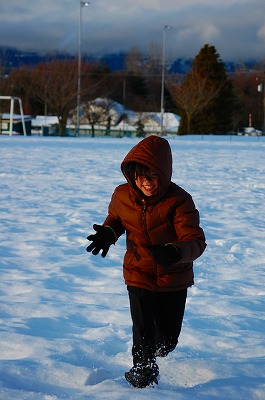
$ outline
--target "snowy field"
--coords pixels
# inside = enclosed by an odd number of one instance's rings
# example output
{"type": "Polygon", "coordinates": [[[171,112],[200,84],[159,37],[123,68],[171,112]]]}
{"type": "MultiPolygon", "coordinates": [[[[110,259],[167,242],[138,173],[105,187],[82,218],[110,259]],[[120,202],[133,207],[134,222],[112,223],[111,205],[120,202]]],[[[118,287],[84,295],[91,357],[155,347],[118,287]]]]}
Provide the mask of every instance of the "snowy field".
{"type": "Polygon", "coordinates": [[[86,253],[86,236],[92,232],[92,223],[102,223],[105,217],[108,203],[114,187],[124,181],[120,171],[120,163],[127,152],[139,140],[135,138],[78,138],[4,137],[0,138],[0,319],[0,400],[83,400],[87,399],[134,400],[148,399],[161,400],[265,400],[265,309],[264,305],[265,289],[265,137],[189,137],[170,139],[174,160],[173,180],[192,194],[201,215],[201,224],[206,234],[208,246],[204,254],[195,264],[196,283],[189,293],[183,328],[177,349],[165,359],[158,359],[160,370],[160,380],[157,388],[134,389],[124,380],[124,371],[131,368],[131,324],[127,294],[122,275],[122,262],[125,242],[123,237],[110,251],[105,259],[86,253]]]}

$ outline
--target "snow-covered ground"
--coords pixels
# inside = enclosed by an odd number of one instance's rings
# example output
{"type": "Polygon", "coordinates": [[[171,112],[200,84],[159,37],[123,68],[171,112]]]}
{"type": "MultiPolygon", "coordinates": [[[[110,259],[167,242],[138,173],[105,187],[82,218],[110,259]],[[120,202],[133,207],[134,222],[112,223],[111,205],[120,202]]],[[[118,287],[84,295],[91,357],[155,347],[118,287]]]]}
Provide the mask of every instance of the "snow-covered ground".
{"type": "Polygon", "coordinates": [[[127,294],[122,275],[122,262],[125,242],[123,237],[110,251],[105,259],[86,253],[86,236],[92,232],[92,223],[102,223],[113,188],[124,181],[120,171],[120,163],[127,152],[140,139],[88,138],[5,137],[0,137],[0,319],[0,400],[81,400],[86,399],[139,400],[143,399],[172,400],[214,399],[223,400],[265,400],[265,344],[264,285],[265,253],[265,137],[197,137],[170,138],[174,159],[173,180],[192,194],[201,215],[201,224],[206,233],[208,246],[204,254],[195,264],[196,284],[190,290],[183,327],[178,348],[165,359],[158,359],[160,370],[160,380],[157,388],[135,389],[129,386],[122,374],[131,367],[131,324],[127,294]]]}

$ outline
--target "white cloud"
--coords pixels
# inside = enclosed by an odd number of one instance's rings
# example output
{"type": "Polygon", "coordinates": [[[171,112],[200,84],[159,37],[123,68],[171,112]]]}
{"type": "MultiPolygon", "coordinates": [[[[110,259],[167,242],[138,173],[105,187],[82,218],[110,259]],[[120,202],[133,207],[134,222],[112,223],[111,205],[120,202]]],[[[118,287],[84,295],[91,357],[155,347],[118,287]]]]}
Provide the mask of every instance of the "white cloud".
{"type": "Polygon", "coordinates": [[[261,27],[260,28],[257,33],[257,37],[263,40],[265,40],[265,25],[264,25],[261,27]]]}
{"type": "Polygon", "coordinates": [[[209,23],[209,24],[199,22],[199,23],[196,24],[190,27],[185,27],[184,29],[180,31],[178,35],[180,40],[185,40],[185,41],[194,39],[195,38],[199,38],[203,41],[208,42],[208,41],[212,41],[219,37],[220,33],[218,28],[214,25],[209,23]]]}

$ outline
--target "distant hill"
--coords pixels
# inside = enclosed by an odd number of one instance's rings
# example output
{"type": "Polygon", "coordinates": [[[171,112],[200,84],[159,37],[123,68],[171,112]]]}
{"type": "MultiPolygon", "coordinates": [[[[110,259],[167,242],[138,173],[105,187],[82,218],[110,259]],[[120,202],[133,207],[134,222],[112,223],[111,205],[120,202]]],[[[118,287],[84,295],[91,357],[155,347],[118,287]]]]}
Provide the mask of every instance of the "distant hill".
{"type": "MultiPolygon", "coordinates": [[[[11,68],[16,68],[25,65],[33,66],[41,62],[48,61],[55,59],[66,59],[64,58],[73,59],[77,57],[66,53],[47,53],[43,54],[35,52],[26,51],[22,51],[18,49],[6,47],[0,47],[0,66],[4,67],[7,71],[11,68]]],[[[127,53],[113,53],[104,55],[100,58],[90,57],[86,55],[82,56],[84,60],[94,61],[96,60],[102,62],[109,67],[111,71],[122,71],[125,67],[125,60],[127,56],[127,53]]],[[[178,59],[173,60],[169,68],[169,73],[185,73],[191,70],[193,59],[178,58],[178,59]]],[[[234,72],[239,63],[225,62],[227,72],[234,72]]],[[[245,63],[246,68],[250,69],[254,66],[256,62],[249,62],[245,63]]]]}

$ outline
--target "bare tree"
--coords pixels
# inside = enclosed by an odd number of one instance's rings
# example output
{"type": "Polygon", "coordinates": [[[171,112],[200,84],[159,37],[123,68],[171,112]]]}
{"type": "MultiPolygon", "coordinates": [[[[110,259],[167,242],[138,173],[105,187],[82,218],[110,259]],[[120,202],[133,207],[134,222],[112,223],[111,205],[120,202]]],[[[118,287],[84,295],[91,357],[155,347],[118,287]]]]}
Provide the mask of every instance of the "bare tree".
{"type": "Polygon", "coordinates": [[[149,47],[149,54],[148,59],[146,63],[146,71],[149,78],[153,80],[153,82],[158,82],[161,86],[161,82],[162,62],[162,49],[160,44],[152,42],[149,47]]]}
{"type": "Polygon", "coordinates": [[[32,74],[32,95],[36,97],[40,101],[47,105],[48,109],[58,117],[59,123],[59,135],[63,136],[69,113],[75,106],[77,95],[77,65],[76,61],[63,60],[54,60],[49,63],[42,63],[36,66],[32,74]]]}
{"type": "MultiPolygon", "coordinates": [[[[42,103],[47,105],[48,109],[58,117],[59,123],[59,135],[63,137],[69,113],[76,108],[77,98],[77,64],[76,60],[65,60],[54,60],[49,63],[42,63],[36,66],[32,74],[32,95],[39,99],[42,103]]],[[[81,102],[91,100],[99,95],[103,83],[106,77],[106,71],[101,69],[99,65],[94,65],[83,62],[81,73],[82,83],[80,96],[81,98],[81,102]]]]}
{"type": "Polygon", "coordinates": [[[248,126],[251,119],[252,126],[263,130],[265,111],[265,97],[264,93],[265,81],[264,68],[262,65],[258,65],[254,68],[250,70],[243,65],[240,69],[238,68],[231,76],[232,83],[241,102],[241,106],[242,108],[237,121],[239,126],[248,126]]]}
{"type": "Polygon", "coordinates": [[[126,58],[125,63],[126,70],[130,73],[134,75],[137,75],[142,72],[144,63],[144,55],[135,47],[129,51],[129,52],[126,58]]]}
{"type": "Polygon", "coordinates": [[[196,67],[192,72],[193,73],[188,73],[186,77],[186,81],[182,82],[170,81],[167,85],[168,89],[171,94],[172,98],[180,109],[183,110],[186,115],[187,119],[187,124],[188,134],[190,133],[191,123],[193,117],[203,109],[217,96],[220,91],[222,87],[224,82],[220,81],[217,85],[213,85],[209,84],[210,75],[202,75],[196,67]]]}
{"type": "Polygon", "coordinates": [[[91,125],[92,133],[92,137],[96,136],[95,135],[95,125],[106,124],[106,134],[109,134],[111,125],[111,110],[113,106],[113,102],[111,100],[104,98],[101,99],[97,99],[90,102],[82,105],[82,113],[81,122],[86,123],[86,122],[91,125]]]}

